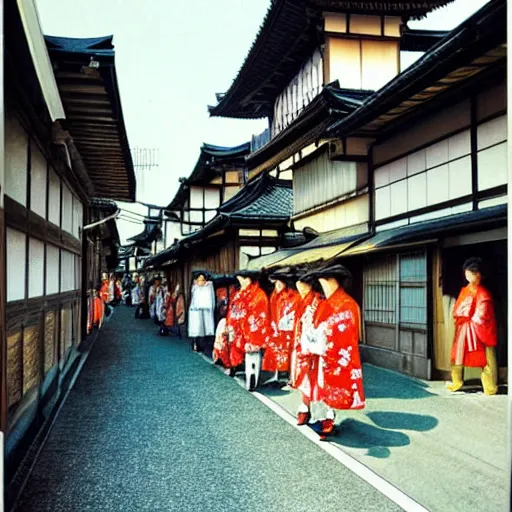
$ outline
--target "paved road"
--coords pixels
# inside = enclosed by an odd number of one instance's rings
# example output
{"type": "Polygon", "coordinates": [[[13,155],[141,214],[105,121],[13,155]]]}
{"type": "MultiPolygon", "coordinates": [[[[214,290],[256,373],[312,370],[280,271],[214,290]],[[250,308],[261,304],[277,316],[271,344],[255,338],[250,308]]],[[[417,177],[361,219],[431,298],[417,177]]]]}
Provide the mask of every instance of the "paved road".
{"type": "Polygon", "coordinates": [[[397,506],[350,472],[263,405],[257,399],[190,350],[189,344],[174,338],[161,338],[156,335],[156,327],[148,320],[133,320],[132,311],[120,306],[101,332],[81,374],[61,412],[31,476],[16,512],[105,511],[127,512],[152,511],[286,512],[373,511],[385,512],[400,510],[397,506]]]}

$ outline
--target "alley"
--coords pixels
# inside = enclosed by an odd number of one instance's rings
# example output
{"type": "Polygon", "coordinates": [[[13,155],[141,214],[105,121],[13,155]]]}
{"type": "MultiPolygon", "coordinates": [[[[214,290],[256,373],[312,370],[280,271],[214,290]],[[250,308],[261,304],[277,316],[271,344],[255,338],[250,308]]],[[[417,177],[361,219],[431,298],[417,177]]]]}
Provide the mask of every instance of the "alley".
{"type": "Polygon", "coordinates": [[[99,335],[90,355],[57,420],[16,508],[18,512],[39,511],[198,511],[297,511],[310,510],[391,511],[399,508],[305,438],[237,384],[191,351],[185,340],[157,337],[157,329],[150,320],[133,320],[133,309],[119,307],[99,335]]]}

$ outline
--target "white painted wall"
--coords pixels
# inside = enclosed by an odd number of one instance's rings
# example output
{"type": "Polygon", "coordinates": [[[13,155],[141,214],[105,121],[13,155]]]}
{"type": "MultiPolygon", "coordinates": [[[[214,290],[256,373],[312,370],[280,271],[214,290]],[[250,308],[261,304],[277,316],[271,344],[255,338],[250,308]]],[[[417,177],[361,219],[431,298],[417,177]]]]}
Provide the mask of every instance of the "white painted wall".
{"type": "Polygon", "coordinates": [[[72,234],[73,230],[73,196],[70,190],[66,184],[62,182],[62,224],[61,228],[68,233],[72,234]]]}
{"type": "Polygon", "coordinates": [[[478,168],[478,190],[484,190],[506,184],[508,180],[507,137],[507,125],[506,116],[500,116],[500,117],[479,125],[477,130],[478,168]]]}
{"type": "Polygon", "coordinates": [[[201,187],[196,187],[192,186],[190,189],[190,207],[193,208],[203,208],[203,188],[201,187]]]}
{"type": "Polygon", "coordinates": [[[388,217],[414,211],[423,207],[430,206],[471,194],[471,180],[470,131],[466,130],[456,135],[380,167],[375,170],[375,212],[376,220],[381,220],[388,217]]]}
{"type": "Polygon", "coordinates": [[[44,293],[44,268],[45,264],[44,255],[44,243],[34,238],[29,238],[29,292],[29,298],[42,296],[44,293]]]}
{"type": "Polygon", "coordinates": [[[65,250],[61,250],[61,287],[60,291],[63,292],[71,291],[75,289],[75,255],[70,252],[65,250]]]}
{"type": "Polygon", "coordinates": [[[48,216],[48,220],[57,226],[60,226],[60,209],[61,205],[60,192],[61,183],[60,179],[57,175],[54,170],[50,168],[49,173],[49,193],[48,216]]]}
{"type": "Polygon", "coordinates": [[[25,280],[26,258],[26,234],[8,227],[6,229],[6,264],[7,294],[7,302],[11,301],[20,300],[25,298],[25,280]]]}
{"type": "Polygon", "coordinates": [[[47,163],[45,157],[34,142],[31,146],[31,210],[38,214],[38,215],[46,219],[46,202],[47,180],[47,163]]]}
{"type": "Polygon", "coordinates": [[[27,155],[28,137],[25,131],[19,122],[15,117],[8,115],[5,120],[5,194],[26,207],[27,171],[27,155]]]}
{"type": "Polygon", "coordinates": [[[209,209],[212,208],[218,208],[220,205],[220,189],[206,189],[205,192],[205,199],[204,206],[209,209]]]}
{"type": "Polygon", "coordinates": [[[59,292],[59,282],[60,278],[59,271],[59,249],[53,245],[47,244],[46,274],[46,291],[47,295],[54,294],[59,292]]]}
{"type": "Polygon", "coordinates": [[[73,220],[72,233],[75,238],[80,238],[80,230],[83,224],[83,206],[80,200],[73,195],[73,220]]]}

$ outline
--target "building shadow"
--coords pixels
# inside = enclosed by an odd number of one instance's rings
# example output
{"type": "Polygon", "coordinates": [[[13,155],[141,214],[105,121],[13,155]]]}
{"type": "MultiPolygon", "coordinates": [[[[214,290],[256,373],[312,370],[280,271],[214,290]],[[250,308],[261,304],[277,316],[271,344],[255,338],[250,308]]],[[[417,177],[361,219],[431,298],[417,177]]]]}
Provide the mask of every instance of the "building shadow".
{"type": "Polygon", "coordinates": [[[374,424],[381,428],[392,430],[409,430],[421,432],[424,432],[435,429],[439,423],[438,419],[432,416],[426,415],[397,412],[389,412],[380,411],[376,412],[370,412],[365,415],[371,419],[374,424]]]}
{"type": "Polygon", "coordinates": [[[365,364],[363,371],[364,384],[365,394],[367,399],[384,399],[388,398],[397,399],[422,399],[438,396],[428,390],[428,383],[419,380],[400,373],[365,364]]]}

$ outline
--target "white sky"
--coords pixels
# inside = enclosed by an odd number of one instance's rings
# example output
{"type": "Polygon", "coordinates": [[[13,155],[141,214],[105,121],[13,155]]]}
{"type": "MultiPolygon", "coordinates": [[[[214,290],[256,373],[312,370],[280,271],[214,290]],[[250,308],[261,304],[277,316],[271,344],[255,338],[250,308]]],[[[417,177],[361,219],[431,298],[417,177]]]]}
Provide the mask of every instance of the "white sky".
{"type": "MultiPolygon", "coordinates": [[[[267,125],[266,120],[249,121],[208,117],[207,105],[216,104],[215,92],[226,92],[234,79],[248,52],[269,5],[270,0],[190,0],[179,2],[175,0],[36,0],[44,33],[48,35],[75,37],[92,37],[114,34],[116,65],[125,122],[131,147],[159,148],[159,167],[145,173],[144,187],[138,187],[137,200],[166,206],[178,189],[178,177],[189,175],[199,155],[199,148],[203,142],[231,147],[249,140],[252,134],[261,132],[267,125]]],[[[450,6],[436,11],[423,20],[409,23],[410,28],[451,30],[489,0],[456,0],[450,6]]],[[[142,225],[118,221],[121,243],[143,229],[142,225]]],[[[145,214],[147,208],[130,204],[130,210],[145,214]]]]}

